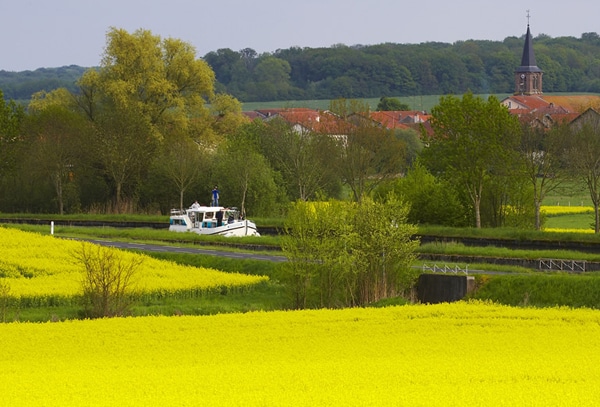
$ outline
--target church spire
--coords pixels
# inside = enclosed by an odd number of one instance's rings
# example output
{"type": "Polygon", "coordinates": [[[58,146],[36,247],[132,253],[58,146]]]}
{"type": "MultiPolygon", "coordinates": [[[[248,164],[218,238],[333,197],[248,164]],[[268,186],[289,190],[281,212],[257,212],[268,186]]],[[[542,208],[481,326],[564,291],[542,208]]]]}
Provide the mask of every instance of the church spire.
{"type": "Polygon", "coordinates": [[[524,47],[522,56],[521,65],[515,71],[515,95],[523,95],[542,94],[542,80],[543,72],[537,65],[535,58],[532,42],[532,36],[530,31],[529,20],[530,17],[529,10],[527,10],[527,17],[528,21],[524,47]]]}
{"type": "Polygon", "coordinates": [[[527,30],[523,52],[521,62],[521,66],[518,68],[523,71],[540,71],[537,65],[532,44],[532,38],[529,25],[528,24],[527,30]]]}

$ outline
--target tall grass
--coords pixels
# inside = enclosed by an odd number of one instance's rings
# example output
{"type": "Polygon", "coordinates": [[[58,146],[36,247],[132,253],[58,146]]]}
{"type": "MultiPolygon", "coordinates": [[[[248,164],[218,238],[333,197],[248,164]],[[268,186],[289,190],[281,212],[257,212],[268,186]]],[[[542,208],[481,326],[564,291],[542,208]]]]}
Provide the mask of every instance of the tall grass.
{"type": "Polygon", "coordinates": [[[538,274],[520,275],[484,276],[477,277],[479,288],[469,297],[477,299],[490,300],[499,303],[514,306],[552,307],[557,306],[600,308],[600,273],[592,273],[584,275],[556,274],[538,274]]]}
{"type": "Polygon", "coordinates": [[[491,246],[467,246],[463,244],[454,242],[441,242],[437,243],[429,243],[421,245],[418,249],[418,253],[434,254],[457,255],[483,257],[502,258],[525,259],[533,260],[541,258],[548,258],[570,260],[600,261],[600,254],[587,253],[569,250],[527,250],[513,249],[491,246]]]}

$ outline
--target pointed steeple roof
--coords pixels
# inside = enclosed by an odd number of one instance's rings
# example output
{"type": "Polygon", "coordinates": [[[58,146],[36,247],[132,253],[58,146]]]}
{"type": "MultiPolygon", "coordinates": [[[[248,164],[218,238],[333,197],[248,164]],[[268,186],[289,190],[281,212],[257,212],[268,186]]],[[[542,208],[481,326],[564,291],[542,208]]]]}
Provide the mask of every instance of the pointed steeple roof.
{"type": "Polygon", "coordinates": [[[529,25],[528,23],[524,47],[522,56],[521,65],[517,68],[515,72],[543,72],[537,65],[534,53],[532,42],[532,38],[529,25]]]}

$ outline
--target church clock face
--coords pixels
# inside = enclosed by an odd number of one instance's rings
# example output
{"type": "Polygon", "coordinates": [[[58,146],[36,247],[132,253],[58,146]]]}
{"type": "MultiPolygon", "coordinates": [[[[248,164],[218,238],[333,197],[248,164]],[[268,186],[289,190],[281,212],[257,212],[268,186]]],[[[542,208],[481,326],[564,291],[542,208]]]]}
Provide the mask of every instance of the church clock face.
{"type": "Polygon", "coordinates": [[[525,78],[525,74],[521,74],[520,76],[522,80],[523,79],[525,78]]]}

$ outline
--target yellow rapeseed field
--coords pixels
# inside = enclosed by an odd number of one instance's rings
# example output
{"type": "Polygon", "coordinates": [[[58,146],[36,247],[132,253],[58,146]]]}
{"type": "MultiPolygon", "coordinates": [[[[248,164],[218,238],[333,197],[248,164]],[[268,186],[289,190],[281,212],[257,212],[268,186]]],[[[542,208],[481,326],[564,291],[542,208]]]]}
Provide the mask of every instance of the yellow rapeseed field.
{"type": "Polygon", "coordinates": [[[594,208],[589,206],[542,206],[540,209],[542,213],[549,215],[557,215],[576,214],[580,214],[593,213],[594,208]]]}
{"type": "Polygon", "coordinates": [[[581,309],[527,309],[480,303],[455,303],[367,309],[264,312],[207,316],[121,318],[50,323],[12,323],[0,325],[0,340],[3,346],[0,356],[0,393],[5,405],[20,406],[488,406],[597,406],[600,399],[600,311],[581,309]]]}
{"type": "MultiPolygon", "coordinates": [[[[81,293],[82,265],[76,261],[76,253],[81,250],[82,244],[91,245],[90,243],[85,243],[0,227],[0,277],[0,282],[7,282],[10,288],[10,295],[16,297],[69,297],[81,293]]],[[[223,286],[233,287],[251,285],[267,279],[267,277],[220,272],[216,270],[183,266],[134,253],[122,251],[123,260],[134,257],[142,257],[143,261],[133,285],[137,291],[143,293],[160,291],[166,293],[191,289],[208,289],[223,286]]]]}

